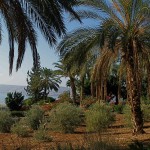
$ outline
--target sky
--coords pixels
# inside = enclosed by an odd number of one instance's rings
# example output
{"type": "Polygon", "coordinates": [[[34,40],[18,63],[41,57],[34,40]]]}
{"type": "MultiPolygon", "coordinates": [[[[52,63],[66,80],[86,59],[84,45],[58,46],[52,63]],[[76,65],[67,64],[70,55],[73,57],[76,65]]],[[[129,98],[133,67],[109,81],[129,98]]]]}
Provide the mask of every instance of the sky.
{"type": "MultiPolygon", "coordinates": [[[[7,32],[3,25],[3,40],[1,45],[0,46],[0,84],[13,85],[27,85],[26,79],[27,77],[27,71],[30,70],[31,70],[33,62],[32,58],[32,54],[29,46],[27,46],[23,62],[21,67],[16,73],[15,67],[16,63],[17,53],[15,53],[14,65],[14,69],[13,70],[12,75],[9,75],[9,57],[8,59],[9,53],[9,48],[7,32]]],[[[37,48],[40,55],[41,65],[42,67],[46,67],[50,69],[55,69],[53,63],[58,61],[59,59],[59,57],[57,53],[56,52],[56,47],[50,47],[42,35],[38,31],[38,44],[37,48]]],[[[94,21],[84,20],[84,23],[80,24],[80,23],[76,21],[70,22],[69,23],[68,18],[66,15],[65,20],[67,31],[68,32],[73,31],[73,30],[83,26],[90,26],[95,25],[95,23],[94,21]]],[[[66,81],[69,79],[62,78],[62,83],[59,85],[65,87],[66,85],[66,81]]],[[[59,41],[61,40],[60,38],[59,41]]]]}

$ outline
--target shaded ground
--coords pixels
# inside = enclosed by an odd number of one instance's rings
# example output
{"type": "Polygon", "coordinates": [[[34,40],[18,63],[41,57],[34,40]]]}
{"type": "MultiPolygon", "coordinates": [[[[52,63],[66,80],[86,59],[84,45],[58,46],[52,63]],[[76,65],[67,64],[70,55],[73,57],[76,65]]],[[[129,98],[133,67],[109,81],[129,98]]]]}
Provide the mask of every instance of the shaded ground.
{"type": "MultiPolygon", "coordinates": [[[[93,133],[89,133],[91,134],[86,133],[86,129],[84,125],[82,125],[75,130],[77,131],[73,134],[66,134],[51,132],[46,133],[50,135],[53,137],[53,141],[51,142],[39,142],[33,139],[32,136],[33,133],[30,134],[32,135],[26,138],[20,138],[15,135],[11,134],[0,134],[0,150],[6,149],[7,150],[15,150],[19,147],[25,147],[26,149],[45,150],[51,147],[55,147],[58,143],[62,144],[67,143],[71,143],[74,145],[85,145],[87,140],[90,140],[87,138],[91,138],[93,140],[92,138],[95,138],[97,136],[93,133]],[[28,148],[31,147],[33,148],[28,148]]],[[[106,139],[107,141],[111,141],[123,147],[127,147],[127,145],[131,143],[135,140],[138,140],[147,144],[149,144],[150,142],[150,122],[145,123],[144,128],[144,129],[146,132],[146,134],[135,136],[132,135],[132,130],[128,128],[124,127],[123,116],[122,114],[117,114],[116,117],[116,121],[106,132],[102,133],[101,137],[102,139],[106,139]]]]}

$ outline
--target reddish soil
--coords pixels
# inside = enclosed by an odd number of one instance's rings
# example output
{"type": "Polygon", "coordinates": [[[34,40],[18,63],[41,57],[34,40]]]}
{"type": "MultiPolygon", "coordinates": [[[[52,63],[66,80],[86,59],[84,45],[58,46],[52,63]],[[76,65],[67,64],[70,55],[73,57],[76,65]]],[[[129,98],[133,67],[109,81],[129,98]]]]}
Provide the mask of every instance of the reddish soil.
{"type": "MultiPolygon", "coordinates": [[[[45,150],[51,147],[55,147],[57,143],[63,144],[67,143],[71,143],[74,145],[85,145],[88,138],[89,137],[95,138],[97,134],[93,133],[87,133],[84,125],[78,127],[75,132],[74,134],[65,134],[53,132],[46,133],[53,137],[53,141],[51,142],[39,142],[34,139],[33,140],[32,134],[34,133],[31,133],[31,136],[30,136],[26,138],[20,138],[13,134],[0,134],[0,150],[4,150],[2,149],[9,150],[17,150],[17,148],[23,146],[28,150],[32,149],[35,150],[45,150]]],[[[145,123],[144,128],[144,129],[146,133],[142,135],[134,136],[132,134],[132,130],[128,128],[124,127],[123,115],[121,114],[117,114],[116,117],[116,122],[105,132],[101,134],[101,138],[106,140],[106,139],[118,144],[123,147],[127,147],[127,145],[131,143],[135,140],[138,140],[145,143],[150,143],[150,122],[145,123]]]]}

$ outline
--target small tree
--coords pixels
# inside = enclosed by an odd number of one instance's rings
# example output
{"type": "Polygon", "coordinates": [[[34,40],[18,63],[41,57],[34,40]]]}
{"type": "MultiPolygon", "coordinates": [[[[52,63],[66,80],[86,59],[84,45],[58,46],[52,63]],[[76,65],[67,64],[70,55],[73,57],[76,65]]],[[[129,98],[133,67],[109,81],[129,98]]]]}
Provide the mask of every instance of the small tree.
{"type": "Polygon", "coordinates": [[[43,88],[42,94],[44,99],[46,100],[48,95],[51,90],[58,91],[59,85],[59,83],[61,83],[60,77],[58,75],[57,76],[53,70],[45,68],[42,68],[41,71],[41,78],[42,76],[41,84],[42,90],[43,88]]]}
{"type": "Polygon", "coordinates": [[[31,71],[28,71],[27,76],[28,74],[27,80],[27,84],[28,84],[26,89],[25,89],[28,95],[32,97],[33,101],[35,102],[41,98],[41,93],[42,89],[41,84],[41,78],[42,80],[41,75],[41,70],[40,61],[40,57],[38,54],[38,65],[35,69],[34,66],[31,71]]]}
{"type": "Polygon", "coordinates": [[[20,110],[22,107],[23,102],[24,98],[25,97],[21,94],[23,93],[17,92],[12,93],[14,92],[10,93],[12,92],[8,93],[7,92],[7,97],[5,98],[5,102],[7,106],[11,111],[16,110],[20,110]]]}

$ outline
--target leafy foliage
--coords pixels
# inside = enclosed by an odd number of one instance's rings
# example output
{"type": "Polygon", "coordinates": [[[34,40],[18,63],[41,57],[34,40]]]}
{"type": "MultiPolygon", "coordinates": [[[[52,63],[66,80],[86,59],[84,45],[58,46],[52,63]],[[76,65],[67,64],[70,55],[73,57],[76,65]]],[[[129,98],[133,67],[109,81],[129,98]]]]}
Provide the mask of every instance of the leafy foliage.
{"type": "MultiPolygon", "coordinates": [[[[14,60],[15,48],[15,44],[19,45],[18,46],[18,56],[16,66],[17,71],[21,66],[24,56],[26,48],[27,42],[30,45],[33,57],[33,63],[36,68],[37,62],[37,56],[38,58],[37,51],[37,33],[36,29],[39,29],[49,44],[52,45],[56,43],[56,37],[61,37],[66,31],[64,22],[63,17],[63,12],[66,11],[73,16],[75,16],[80,21],[79,17],[78,16],[75,12],[73,8],[73,6],[77,6],[78,4],[79,3],[75,0],[67,1],[62,1],[58,0],[52,1],[46,0],[42,1],[40,0],[36,1],[32,0],[19,0],[15,1],[10,0],[6,1],[2,1],[1,4],[2,7],[0,8],[1,12],[2,20],[3,21],[8,32],[9,54],[10,73],[12,73],[13,64],[14,60]]],[[[0,28],[0,43],[2,40],[2,28],[0,28]]]]}
{"type": "Polygon", "coordinates": [[[31,106],[33,103],[33,99],[31,98],[27,98],[29,99],[25,99],[23,102],[23,105],[27,107],[31,107],[31,106]]]}
{"type": "Polygon", "coordinates": [[[150,120],[150,104],[145,105],[144,103],[142,106],[143,117],[145,122],[149,122],[150,120]]]}
{"type": "Polygon", "coordinates": [[[33,102],[37,102],[41,97],[41,93],[42,89],[41,82],[42,79],[41,74],[40,57],[38,54],[38,63],[36,68],[33,67],[31,71],[28,71],[27,76],[28,74],[27,79],[27,88],[25,89],[28,95],[32,98],[33,102]]]}
{"type": "Polygon", "coordinates": [[[80,117],[81,113],[81,109],[69,103],[65,102],[63,103],[61,103],[56,106],[56,108],[54,108],[51,110],[50,117],[50,121],[49,125],[51,129],[62,132],[66,133],[70,133],[74,132],[74,129],[81,123],[81,119],[80,117]]]}
{"type": "Polygon", "coordinates": [[[120,114],[124,113],[123,112],[124,105],[122,104],[117,104],[119,105],[115,105],[113,106],[114,112],[116,112],[120,114]]]}
{"type": "Polygon", "coordinates": [[[14,124],[11,128],[11,132],[18,135],[18,136],[23,137],[27,137],[29,135],[29,131],[28,127],[24,124],[20,123],[22,122],[18,122],[14,124]]]}
{"type": "Polygon", "coordinates": [[[43,119],[44,111],[38,107],[36,106],[33,107],[27,112],[25,117],[26,117],[27,126],[28,124],[30,128],[31,127],[33,130],[37,130],[39,128],[40,124],[41,123],[43,119]]]}
{"type": "Polygon", "coordinates": [[[131,111],[131,107],[130,109],[129,105],[126,104],[123,110],[124,117],[125,125],[128,127],[132,128],[133,124],[131,120],[132,118],[131,111]]]}
{"type": "MultiPolygon", "coordinates": [[[[119,80],[122,80],[123,76],[125,82],[127,82],[122,90],[120,86],[120,91],[123,90],[125,99],[128,94],[128,98],[130,102],[132,107],[133,117],[135,124],[133,132],[137,132],[138,134],[143,133],[143,122],[142,113],[140,105],[140,101],[142,80],[137,80],[137,78],[142,79],[145,75],[149,77],[149,70],[150,62],[149,60],[150,54],[148,50],[150,47],[150,27],[149,16],[150,8],[148,0],[127,0],[129,1],[117,0],[110,1],[102,0],[82,0],[82,4],[86,7],[78,11],[79,16],[83,19],[94,19],[98,25],[90,27],[85,27],[77,29],[65,36],[57,48],[62,58],[70,56],[68,60],[68,64],[75,64],[79,67],[84,64],[96,55],[93,65],[92,70],[91,80],[95,83],[95,87],[97,90],[97,97],[103,97],[103,92],[106,97],[106,88],[103,88],[110,74],[111,68],[115,62],[119,60],[119,80]],[[127,88],[127,95],[125,93],[124,87],[128,87],[127,88]],[[90,57],[90,53],[93,57],[90,57]]],[[[117,88],[116,84],[113,85],[117,88]]],[[[74,20],[74,17],[71,19],[74,20]]],[[[116,80],[113,76],[114,80],[116,80]]]]}
{"type": "Polygon", "coordinates": [[[5,110],[3,112],[1,109],[0,114],[0,132],[5,133],[10,132],[11,126],[13,125],[14,121],[11,116],[11,113],[10,112],[5,110]]]}
{"type": "Polygon", "coordinates": [[[55,74],[55,71],[51,70],[52,69],[43,68],[41,69],[41,73],[42,81],[41,79],[42,94],[43,99],[44,99],[46,100],[48,95],[51,90],[58,91],[59,85],[59,83],[61,83],[60,77],[55,74]]]}
{"type": "Polygon", "coordinates": [[[25,111],[11,111],[11,116],[14,117],[24,117],[25,115],[25,111]]]}
{"type": "Polygon", "coordinates": [[[22,108],[24,97],[22,94],[23,93],[17,92],[13,92],[15,93],[7,93],[7,97],[5,98],[5,102],[7,106],[11,111],[14,110],[20,110],[22,108]]]}
{"type": "Polygon", "coordinates": [[[108,106],[104,104],[94,103],[96,104],[93,104],[85,114],[86,120],[86,122],[87,130],[90,131],[102,132],[103,130],[108,128],[112,123],[114,120],[114,115],[112,111],[111,113],[111,108],[108,106]]]}
{"type": "Polygon", "coordinates": [[[39,128],[36,132],[35,130],[34,137],[35,139],[39,141],[50,142],[52,141],[52,137],[48,135],[46,130],[43,128],[39,128]]]}
{"type": "Polygon", "coordinates": [[[60,81],[61,83],[60,77],[57,76],[53,70],[45,68],[41,68],[40,63],[40,57],[38,57],[38,67],[36,68],[32,68],[32,71],[31,71],[27,73],[28,75],[27,82],[28,84],[26,89],[25,89],[30,97],[31,96],[32,100],[33,98],[33,103],[34,103],[40,100],[40,99],[44,99],[46,100],[48,96],[48,95],[51,90],[58,91],[59,85],[60,81]]]}

